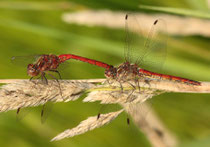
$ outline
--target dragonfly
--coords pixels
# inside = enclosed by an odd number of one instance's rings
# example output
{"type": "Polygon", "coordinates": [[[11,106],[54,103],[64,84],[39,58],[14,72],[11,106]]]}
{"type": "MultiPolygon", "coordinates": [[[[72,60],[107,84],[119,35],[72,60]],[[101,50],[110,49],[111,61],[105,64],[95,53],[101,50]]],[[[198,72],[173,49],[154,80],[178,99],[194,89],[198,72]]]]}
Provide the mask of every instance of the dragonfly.
{"type": "MultiPolygon", "coordinates": [[[[138,21],[135,15],[131,14],[126,14],[125,19],[125,24],[126,40],[124,52],[125,60],[121,65],[115,66],[96,60],[76,55],[72,54],[65,54],[57,55],[51,54],[47,55],[47,54],[42,55],[32,64],[28,64],[27,68],[27,72],[31,79],[39,75],[47,84],[46,73],[50,76],[55,79],[49,72],[54,72],[58,73],[58,74],[61,79],[61,76],[57,69],[59,65],[68,60],[72,59],[77,60],[91,64],[105,69],[104,74],[108,81],[110,80],[119,82],[120,84],[126,82],[130,81],[134,81],[137,83],[137,87],[140,79],[144,79],[147,83],[151,80],[159,80],[170,81],[195,86],[200,86],[201,84],[200,82],[193,80],[176,76],[163,74],[151,71],[153,68],[160,69],[163,64],[165,58],[166,50],[167,37],[165,38],[160,37],[161,29],[166,29],[163,20],[159,19],[154,21],[150,30],[147,34],[142,31],[138,21]],[[134,48],[139,48],[135,51],[138,51],[134,54],[139,56],[136,57],[132,57],[132,53],[134,50],[134,48]],[[148,66],[148,63],[152,63],[152,67],[148,66]]],[[[122,85],[120,89],[123,89],[122,85]]],[[[101,116],[98,114],[98,118],[101,116]]]]}
{"type": "MultiPolygon", "coordinates": [[[[48,72],[56,72],[59,76],[60,80],[61,78],[62,80],[60,72],[57,70],[60,64],[61,64],[70,59],[73,59],[89,63],[90,64],[96,65],[103,68],[108,69],[109,69],[110,65],[107,64],[99,61],[72,54],[63,54],[59,55],[49,54],[45,54],[41,55],[38,55],[34,56],[35,60],[35,62],[27,65],[27,75],[31,77],[30,80],[31,80],[35,77],[36,77],[40,76],[42,80],[45,80],[45,83],[49,83],[47,81],[46,74],[47,74],[52,77],[52,78],[58,80],[53,76],[48,72]]],[[[12,57],[12,61],[14,62],[19,58],[23,58],[18,56],[15,57],[16,56],[12,57]]]]}
{"type": "MultiPolygon", "coordinates": [[[[126,14],[125,19],[125,31],[126,33],[124,54],[125,58],[125,62],[117,66],[115,66],[99,61],[71,54],[62,55],[65,61],[66,58],[70,59],[74,59],[104,68],[105,70],[104,74],[108,81],[116,81],[120,83],[124,83],[129,81],[133,81],[137,84],[132,86],[139,86],[139,80],[143,80],[149,84],[149,81],[154,80],[168,81],[176,83],[180,83],[193,86],[199,86],[202,84],[198,81],[197,81],[181,77],[154,72],[153,73],[153,69],[161,69],[164,62],[166,56],[167,40],[167,36],[162,34],[163,30],[166,30],[166,26],[165,22],[161,19],[156,19],[153,23],[149,32],[144,33],[141,29],[140,24],[138,20],[135,15],[131,14],[126,14]],[[134,54],[137,57],[133,57],[134,54]],[[135,54],[133,53],[134,51],[136,51],[135,54]]],[[[120,89],[123,89],[122,85],[120,89]]],[[[98,118],[101,116],[98,114],[98,118]]],[[[129,119],[127,121],[129,124],[129,119]]]]}
{"type": "MultiPolygon", "coordinates": [[[[47,86],[48,85],[48,81],[46,77],[46,75],[48,75],[52,78],[56,80],[59,86],[61,97],[62,95],[62,90],[61,88],[58,80],[51,72],[57,73],[60,79],[62,79],[61,76],[61,75],[58,69],[60,65],[67,61],[67,60],[72,59],[78,60],[86,62],[100,66],[104,68],[108,68],[109,65],[105,63],[79,56],[71,54],[63,54],[59,55],[51,54],[41,54],[43,55],[24,56],[15,56],[11,59],[14,64],[16,64],[17,61],[22,67],[23,62],[27,62],[27,72],[28,76],[30,76],[30,81],[34,78],[38,77],[37,78],[42,80],[46,85],[47,86]],[[30,62],[32,63],[28,63],[28,62],[30,62]]],[[[42,123],[45,121],[47,116],[44,117],[45,114],[50,114],[45,110],[47,109],[51,110],[52,106],[52,103],[48,104],[43,105],[41,113],[41,121],[42,123]]],[[[18,115],[21,109],[21,108],[22,107],[18,108],[16,113],[18,117],[16,118],[20,119],[20,117],[22,116],[18,115]]]]}
{"type": "Polygon", "coordinates": [[[185,78],[153,72],[144,68],[149,67],[146,62],[150,62],[155,65],[158,70],[162,66],[165,58],[164,56],[166,49],[167,38],[162,40],[158,37],[160,37],[158,27],[163,26],[162,29],[166,29],[163,24],[164,24],[163,20],[159,19],[154,21],[150,30],[148,34],[142,34],[142,30],[138,29],[139,24],[137,20],[135,15],[131,14],[126,14],[125,19],[126,41],[125,49],[124,53],[125,58],[125,62],[118,66],[114,66],[103,62],[92,59],[87,58],[72,54],[65,54],[58,56],[62,61],[72,59],[77,60],[101,67],[105,69],[105,73],[104,74],[107,79],[113,79],[117,81],[122,82],[127,81],[131,79],[140,79],[144,78],[148,80],[151,79],[165,80],[170,81],[192,85],[200,86],[202,84],[197,81],[185,78]],[[139,55],[136,59],[131,59],[132,57],[131,52],[134,50],[133,47],[136,42],[136,48],[140,48],[135,55],[139,55]],[[139,40],[146,37],[143,42],[139,40]],[[158,61],[157,58],[161,58],[158,61]],[[156,60],[154,61],[148,61],[150,60],[156,60]],[[131,60],[136,60],[132,62],[131,60]],[[143,43],[143,48],[142,46],[143,43]]]}
{"type": "MultiPolygon", "coordinates": [[[[112,67],[110,68],[105,70],[105,76],[109,79],[114,79],[120,82],[121,81],[127,81],[131,79],[141,79],[143,78],[148,80],[151,79],[155,79],[171,81],[191,85],[195,85],[200,86],[201,84],[200,82],[185,78],[169,75],[153,72],[149,70],[143,68],[144,64],[149,61],[146,60],[150,59],[148,60],[153,60],[159,57],[159,61],[155,61],[153,62],[157,62],[159,67],[161,67],[163,63],[164,58],[165,58],[163,54],[166,52],[166,43],[167,39],[157,41],[156,39],[159,39],[158,24],[161,23],[161,26],[164,22],[160,19],[155,20],[152,26],[148,35],[142,35],[142,30],[138,30],[134,32],[133,29],[137,27],[139,24],[135,16],[131,14],[126,14],[125,18],[126,24],[125,23],[126,32],[126,36],[125,57],[125,62],[119,65],[120,66],[112,67]],[[144,42],[144,46],[140,49],[136,51],[142,54],[136,59],[134,63],[131,63],[131,50],[133,50],[132,45],[135,41],[133,41],[133,37],[139,38],[143,38],[144,36],[148,36],[147,37],[144,42]]],[[[137,40],[137,44],[139,47],[141,42],[137,40]]],[[[164,30],[167,27],[163,27],[164,30]]]]}

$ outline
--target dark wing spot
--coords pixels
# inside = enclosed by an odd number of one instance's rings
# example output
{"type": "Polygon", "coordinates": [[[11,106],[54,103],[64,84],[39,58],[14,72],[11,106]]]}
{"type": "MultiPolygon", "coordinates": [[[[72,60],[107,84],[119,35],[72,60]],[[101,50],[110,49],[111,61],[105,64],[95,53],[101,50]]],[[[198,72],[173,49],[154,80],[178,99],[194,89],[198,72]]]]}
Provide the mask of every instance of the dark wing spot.
{"type": "Polygon", "coordinates": [[[97,121],[99,119],[101,114],[99,113],[98,113],[97,117],[97,121]]]}
{"type": "Polygon", "coordinates": [[[156,25],[158,21],[159,20],[155,20],[154,25],[156,25]]]}
{"type": "Polygon", "coordinates": [[[21,108],[20,106],[17,110],[16,114],[19,114],[21,108]]]}
{"type": "Polygon", "coordinates": [[[127,21],[128,17],[128,14],[126,14],[125,18],[127,21]]]}
{"type": "Polygon", "coordinates": [[[129,126],[130,122],[130,119],[128,117],[127,119],[127,123],[129,126]]]}
{"type": "Polygon", "coordinates": [[[154,130],[158,136],[163,137],[164,135],[162,131],[156,128],[154,128],[154,130]]]}

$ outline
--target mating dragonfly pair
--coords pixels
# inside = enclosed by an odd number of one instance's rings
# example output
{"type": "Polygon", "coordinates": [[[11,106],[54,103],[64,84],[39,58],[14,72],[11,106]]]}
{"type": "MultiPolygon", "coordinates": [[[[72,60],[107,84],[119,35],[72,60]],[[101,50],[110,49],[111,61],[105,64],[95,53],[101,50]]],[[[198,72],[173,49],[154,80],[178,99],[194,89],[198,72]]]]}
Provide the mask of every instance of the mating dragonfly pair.
{"type": "Polygon", "coordinates": [[[101,67],[105,69],[105,77],[109,80],[114,80],[120,83],[130,81],[135,81],[137,84],[139,79],[145,79],[145,81],[154,80],[163,80],[181,83],[194,86],[200,86],[201,84],[200,82],[184,78],[168,75],[158,73],[150,71],[145,68],[147,63],[151,63],[154,62],[154,66],[159,69],[162,65],[165,57],[167,37],[161,36],[162,31],[166,29],[164,21],[160,19],[155,20],[148,34],[143,33],[139,25],[138,20],[134,15],[127,14],[125,17],[126,42],[124,53],[125,55],[125,62],[116,67],[103,62],[83,57],[71,54],[53,55],[54,54],[46,55],[42,55],[32,64],[28,64],[27,69],[27,73],[31,78],[31,79],[35,77],[40,76],[43,81],[47,82],[46,74],[47,74],[58,81],[53,75],[48,72],[54,72],[58,73],[59,77],[62,78],[58,70],[59,65],[68,60],[72,59],[77,60],[101,67]],[[135,58],[131,55],[134,48],[138,48],[138,53],[139,51],[140,56],[135,58]],[[142,42],[141,40],[145,40],[142,42]]]}

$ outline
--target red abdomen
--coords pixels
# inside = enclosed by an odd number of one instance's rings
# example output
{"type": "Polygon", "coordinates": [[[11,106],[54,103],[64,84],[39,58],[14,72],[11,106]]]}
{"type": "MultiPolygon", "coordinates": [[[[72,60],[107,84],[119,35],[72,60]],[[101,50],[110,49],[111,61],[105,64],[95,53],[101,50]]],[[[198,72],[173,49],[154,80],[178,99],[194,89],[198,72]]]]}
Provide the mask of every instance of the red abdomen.
{"type": "Polygon", "coordinates": [[[192,85],[198,85],[198,86],[202,84],[200,82],[188,79],[174,76],[162,74],[152,72],[147,70],[141,69],[140,68],[139,72],[141,75],[149,77],[156,79],[161,79],[165,80],[174,81],[182,83],[184,83],[192,85]]]}
{"type": "Polygon", "coordinates": [[[108,69],[112,66],[103,62],[92,59],[87,58],[71,54],[61,54],[63,55],[59,55],[58,57],[60,61],[60,63],[67,61],[65,60],[73,59],[88,63],[94,65],[98,66],[99,67],[106,68],[104,69],[108,69]]]}

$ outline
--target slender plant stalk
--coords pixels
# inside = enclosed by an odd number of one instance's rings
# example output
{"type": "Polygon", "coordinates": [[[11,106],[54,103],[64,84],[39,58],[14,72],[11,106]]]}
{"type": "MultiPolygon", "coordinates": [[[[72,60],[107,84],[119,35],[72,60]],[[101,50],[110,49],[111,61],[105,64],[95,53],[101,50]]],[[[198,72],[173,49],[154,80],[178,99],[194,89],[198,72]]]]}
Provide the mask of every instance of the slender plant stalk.
{"type": "Polygon", "coordinates": [[[154,113],[150,113],[149,119],[143,119],[141,112],[138,108],[147,100],[151,98],[156,95],[166,92],[196,93],[210,93],[210,82],[201,82],[201,86],[195,86],[174,82],[154,80],[149,82],[149,84],[142,80],[139,81],[139,87],[134,85],[136,84],[131,81],[128,85],[128,83],[120,83],[123,85],[120,85],[119,82],[108,81],[112,84],[108,84],[105,79],[77,80],[60,80],[59,83],[53,80],[49,80],[48,84],[44,84],[44,83],[38,80],[31,81],[27,80],[16,79],[12,80],[4,79],[6,80],[0,80],[0,83],[8,83],[1,86],[0,93],[0,112],[18,109],[20,108],[27,107],[42,105],[50,101],[53,102],[65,102],[77,100],[82,94],[87,93],[87,97],[83,99],[83,102],[90,102],[99,101],[104,104],[117,103],[123,106],[123,109],[116,112],[111,112],[106,114],[102,114],[98,120],[97,117],[98,116],[90,117],[86,120],[82,121],[79,125],[72,129],[67,130],[53,138],[52,141],[60,140],[67,137],[72,137],[86,132],[102,126],[109,123],[117,117],[124,110],[130,114],[136,124],[144,133],[148,138],[153,146],[175,146],[177,143],[176,139],[169,132],[158,119],[154,113]],[[122,86],[124,91],[120,88],[122,86]]]}

